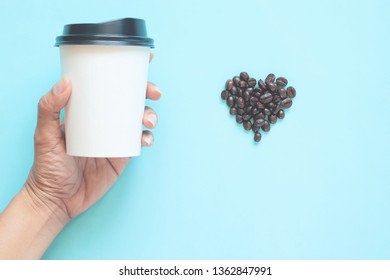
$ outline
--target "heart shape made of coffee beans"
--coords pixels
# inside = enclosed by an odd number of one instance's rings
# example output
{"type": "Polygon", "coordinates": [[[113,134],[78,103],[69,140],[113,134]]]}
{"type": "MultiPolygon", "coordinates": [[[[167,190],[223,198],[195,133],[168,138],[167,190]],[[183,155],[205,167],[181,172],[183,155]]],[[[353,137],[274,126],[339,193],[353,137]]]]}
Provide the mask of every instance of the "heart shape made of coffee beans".
{"type": "Polygon", "coordinates": [[[226,101],[230,109],[230,114],[236,116],[237,123],[242,123],[245,130],[252,130],[254,133],[254,141],[259,142],[262,137],[260,129],[265,132],[270,131],[271,125],[276,123],[278,118],[282,120],[285,116],[285,110],[292,106],[292,100],[296,95],[296,91],[294,87],[290,86],[286,88],[288,82],[286,78],[282,77],[277,77],[273,73],[269,73],[264,81],[260,79],[257,82],[256,79],[249,76],[247,72],[241,72],[239,76],[235,76],[231,79],[227,80],[225,88],[221,93],[221,98],[226,101]]]}

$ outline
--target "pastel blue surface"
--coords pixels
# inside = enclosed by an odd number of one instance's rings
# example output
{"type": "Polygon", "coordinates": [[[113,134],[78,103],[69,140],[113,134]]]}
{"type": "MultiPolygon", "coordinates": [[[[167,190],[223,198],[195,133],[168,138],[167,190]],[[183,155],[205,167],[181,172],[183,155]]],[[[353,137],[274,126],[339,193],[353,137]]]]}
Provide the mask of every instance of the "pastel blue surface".
{"type": "Polygon", "coordinates": [[[41,1],[0,1],[0,23],[1,29],[0,62],[0,209],[4,209],[23,184],[33,161],[33,137],[38,99],[60,78],[59,51],[53,46],[55,37],[61,33],[64,23],[97,22],[126,17],[137,17],[146,19],[149,36],[155,39],[155,59],[151,65],[149,78],[161,88],[164,94],[160,102],[147,102],[159,113],[159,123],[155,133],[156,142],[153,148],[143,150],[143,156],[134,159],[108,194],[92,208],[72,221],[63,231],[44,255],[46,259],[390,259],[390,119],[389,114],[390,38],[389,1],[152,1],[41,1]],[[285,119],[274,126],[258,145],[254,143],[252,134],[244,131],[228,113],[227,107],[220,99],[220,93],[226,80],[244,70],[256,78],[272,73],[285,76],[297,90],[297,96],[285,119]]]}

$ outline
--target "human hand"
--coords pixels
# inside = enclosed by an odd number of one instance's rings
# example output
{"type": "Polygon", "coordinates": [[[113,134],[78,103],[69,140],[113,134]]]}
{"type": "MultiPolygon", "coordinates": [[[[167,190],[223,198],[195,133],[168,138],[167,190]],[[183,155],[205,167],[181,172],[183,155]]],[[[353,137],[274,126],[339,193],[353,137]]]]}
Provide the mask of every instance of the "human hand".
{"type": "MultiPolygon", "coordinates": [[[[94,158],[74,157],[66,154],[65,139],[63,124],[60,124],[60,111],[66,104],[71,94],[71,82],[64,77],[45,95],[41,99],[38,106],[38,120],[35,135],[35,151],[34,162],[27,180],[22,190],[31,201],[32,206],[39,211],[48,212],[57,219],[60,224],[65,224],[71,219],[86,210],[105,194],[121,174],[130,158],[94,158]]],[[[157,123],[157,116],[151,108],[145,107],[143,123],[146,128],[153,129],[157,123]]],[[[153,83],[148,83],[146,97],[153,100],[158,100],[161,95],[160,91],[153,83]]],[[[151,146],[153,142],[153,134],[149,131],[144,131],[140,140],[143,146],[151,146]]]]}
{"type": "MultiPolygon", "coordinates": [[[[6,208],[0,215],[0,259],[39,259],[56,236],[71,219],[86,210],[104,195],[117,179],[124,169],[130,158],[87,158],[70,156],[66,154],[64,127],[60,122],[60,111],[66,104],[71,94],[71,82],[64,77],[45,95],[41,99],[38,106],[38,120],[34,138],[35,150],[34,162],[27,180],[22,189],[12,200],[6,208]]],[[[145,107],[143,123],[146,128],[153,129],[157,123],[157,116],[151,108],[145,107]]],[[[158,100],[162,92],[152,83],[148,83],[146,97],[153,100],[158,100]]],[[[153,142],[153,134],[149,131],[144,131],[140,140],[143,146],[151,146],[153,142]]],[[[151,55],[150,60],[154,57],[151,55]]]]}

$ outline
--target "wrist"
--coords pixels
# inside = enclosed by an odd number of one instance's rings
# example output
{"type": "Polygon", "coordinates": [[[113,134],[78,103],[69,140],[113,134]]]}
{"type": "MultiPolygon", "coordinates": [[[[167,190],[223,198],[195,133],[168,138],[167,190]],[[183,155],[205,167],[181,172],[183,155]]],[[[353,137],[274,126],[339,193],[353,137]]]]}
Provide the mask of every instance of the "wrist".
{"type": "Polygon", "coordinates": [[[32,212],[36,214],[37,218],[50,230],[55,231],[59,228],[62,229],[70,220],[70,219],[65,206],[54,198],[50,198],[47,193],[43,193],[38,186],[33,183],[30,176],[18,195],[25,201],[26,206],[30,208],[32,212]]]}
{"type": "Polygon", "coordinates": [[[61,214],[61,210],[45,205],[41,203],[37,203],[37,199],[32,199],[30,186],[25,185],[22,189],[12,200],[3,213],[0,214],[0,259],[40,259],[48,247],[62,229],[68,220],[64,219],[61,214]]]}

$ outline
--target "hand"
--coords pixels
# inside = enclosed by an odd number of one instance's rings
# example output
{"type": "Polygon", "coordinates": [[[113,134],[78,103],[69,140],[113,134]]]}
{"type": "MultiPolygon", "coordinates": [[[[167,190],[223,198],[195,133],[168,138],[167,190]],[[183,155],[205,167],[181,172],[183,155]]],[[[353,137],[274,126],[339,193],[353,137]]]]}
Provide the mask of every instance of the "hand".
{"type": "MultiPolygon", "coordinates": [[[[63,126],[60,122],[60,111],[66,104],[71,94],[71,82],[64,77],[52,90],[41,98],[38,107],[38,120],[35,135],[35,152],[34,163],[27,180],[22,190],[31,199],[33,207],[39,211],[47,211],[56,217],[61,224],[65,224],[71,219],[86,210],[105,194],[121,174],[130,158],[88,158],[68,156],[66,151],[63,126]]],[[[154,128],[157,123],[157,116],[151,108],[146,107],[143,118],[143,124],[150,129],[154,128]]],[[[153,100],[159,100],[161,92],[153,83],[148,83],[146,97],[153,100]]],[[[149,131],[144,131],[140,140],[143,146],[149,146],[153,144],[153,134],[149,131]]]]}
{"type": "MultiPolygon", "coordinates": [[[[130,158],[90,158],[74,157],[66,155],[65,138],[63,126],[60,122],[60,111],[66,104],[71,94],[71,82],[64,77],[45,95],[41,99],[38,106],[38,120],[35,135],[35,153],[34,162],[26,182],[21,190],[12,200],[0,215],[0,259],[39,259],[56,236],[71,219],[87,209],[106,193],[123,171],[130,158]]],[[[148,107],[145,107],[143,122],[146,128],[153,129],[157,123],[157,117],[154,111],[148,107]]],[[[153,100],[158,100],[161,95],[160,91],[153,83],[148,83],[146,97],[153,100]]],[[[140,140],[143,146],[151,146],[153,142],[153,134],[149,131],[144,131],[140,140]]],[[[154,57],[151,55],[150,60],[154,57]]]]}

